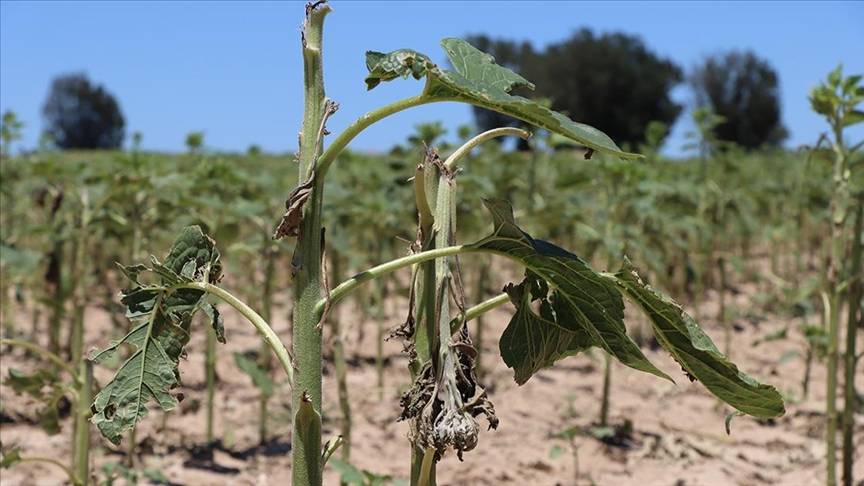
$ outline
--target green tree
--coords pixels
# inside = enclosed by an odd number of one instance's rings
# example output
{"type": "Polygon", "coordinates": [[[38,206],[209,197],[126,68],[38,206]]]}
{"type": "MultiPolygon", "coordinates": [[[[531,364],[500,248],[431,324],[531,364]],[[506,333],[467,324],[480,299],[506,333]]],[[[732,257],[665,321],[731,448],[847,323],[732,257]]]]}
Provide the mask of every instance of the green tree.
{"type": "MultiPolygon", "coordinates": [[[[671,99],[669,91],[684,78],[681,69],[670,60],[662,58],[653,52],[637,37],[621,33],[594,34],[590,29],[581,29],[564,41],[552,44],[542,51],[537,51],[529,44],[478,36],[469,38],[469,42],[494,56],[497,62],[518,72],[529,79],[536,80],[537,88],[533,97],[550,99],[552,110],[563,112],[576,119],[590,119],[612,138],[635,147],[645,141],[645,126],[653,120],[673,126],[682,108],[671,99]]],[[[475,109],[477,125],[482,129],[515,124],[512,120],[475,109]]],[[[529,92],[516,92],[524,96],[529,92]]]]}
{"type": "Polygon", "coordinates": [[[751,149],[766,145],[777,146],[789,135],[782,123],[779,94],[779,76],[769,63],[752,52],[733,51],[708,57],[703,63],[695,68],[689,80],[694,92],[698,106],[707,106],[724,119],[714,128],[718,140],[734,142],[743,147],[751,149]]]}
{"type": "Polygon", "coordinates": [[[204,131],[192,131],[187,134],[185,141],[186,146],[189,153],[195,154],[199,153],[202,149],[204,144],[204,131]]]}
{"type": "Polygon", "coordinates": [[[47,131],[56,146],[62,149],[115,149],[121,147],[125,134],[125,120],[118,103],[114,96],[102,86],[94,84],[83,74],[72,74],[57,77],[52,82],[48,97],[43,107],[43,114],[47,131]]]}

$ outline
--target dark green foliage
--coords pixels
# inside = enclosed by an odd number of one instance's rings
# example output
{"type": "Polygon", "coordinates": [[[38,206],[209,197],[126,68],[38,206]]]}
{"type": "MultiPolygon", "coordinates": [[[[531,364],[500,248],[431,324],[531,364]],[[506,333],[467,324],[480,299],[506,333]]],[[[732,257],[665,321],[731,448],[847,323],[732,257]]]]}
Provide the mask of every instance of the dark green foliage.
{"type": "MultiPolygon", "coordinates": [[[[651,52],[638,37],[620,33],[596,35],[590,29],[581,29],[564,41],[549,45],[543,50],[535,49],[531,44],[479,36],[470,37],[469,41],[480,49],[493,55],[498,62],[535,81],[538,86],[534,97],[550,99],[553,110],[562,112],[575,119],[588,120],[618,142],[634,147],[645,141],[645,126],[652,121],[659,121],[669,126],[673,125],[682,108],[671,99],[670,92],[683,78],[680,68],[671,61],[651,52]]],[[[475,118],[481,130],[513,124],[512,120],[475,109],[475,118]]]]}
{"type": "Polygon", "coordinates": [[[46,130],[54,144],[61,149],[116,149],[122,145],[125,134],[125,121],[116,98],[102,86],[91,83],[85,74],[72,74],[57,77],[53,80],[48,97],[43,107],[43,115],[47,128],[46,130]]]}
{"type": "Polygon", "coordinates": [[[747,149],[754,149],[764,145],[777,146],[787,137],[787,132],[782,123],[778,75],[768,62],[752,52],[733,51],[728,53],[711,56],[696,68],[690,77],[690,82],[695,92],[697,104],[701,106],[708,106],[723,119],[713,128],[717,138],[722,141],[733,142],[747,149]]]}

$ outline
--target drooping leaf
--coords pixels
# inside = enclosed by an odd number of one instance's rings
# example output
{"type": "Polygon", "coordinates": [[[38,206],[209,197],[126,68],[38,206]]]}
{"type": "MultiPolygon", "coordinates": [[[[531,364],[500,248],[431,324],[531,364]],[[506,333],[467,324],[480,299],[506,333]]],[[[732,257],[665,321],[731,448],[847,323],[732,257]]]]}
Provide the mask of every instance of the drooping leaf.
{"type": "Polygon", "coordinates": [[[528,275],[519,285],[509,284],[505,289],[516,308],[516,312],[499,339],[499,350],[506,365],[514,370],[515,381],[520,385],[524,383],[539,370],[550,366],[560,359],[573,355],[590,347],[592,342],[586,332],[582,330],[571,332],[556,323],[557,316],[544,292],[539,296],[533,296],[530,288],[536,288],[543,281],[528,275]],[[532,301],[539,301],[539,316],[532,308],[532,301]]]}
{"type": "Polygon", "coordinates": [[[367,86],[370,90],[381,82],[411,75],[418,79],[426,74],[427,82],[423,95],[433,100],[465,102],[505,114],[525,121],[536,126],[564,136],[596,151],[627,159],[637,159],[639,155],[623,151],[603,132],[591,126],[571,120],[567,116],[549,109],[536,101],[510,94],[511,90],[518,87],[533,89],[534,85],[511,70],[496,64],[493,57],[475,48],[464,40],[446,37],[440,42],[450,60],[453,70],[442,69],[430,61],[428,57],[408,49],[397,50],[387,54],[372,52],[367,54],[367,66],[369,73],[366,79],[367,86]]]}
{"type": "Polygon", "coordinates": [[[711,340],[698,325],[678,304],[645,283],[628,260],[617,274],[610,278],[618,282],[630,298],[640,306],[650,319],[656,337],[661,346],[674,357],[687,373],[700,382],[714,395],[740,411],[753,416],[767,418],[783,415],[785,409],[783,399],[774,387],[762,384],[741,371],[719,351],[711,340]]]}
{"type": "Polygon", "coordinates": [[[262,368],[255,360],[248,357],[244,353],[235,352],[234,355],[235,364],[240,370],[250,377],[254,385],[261,393],[265,397],[269,397],[273,395],[274,388],[274,384],[266,369],[262,368]]]}
{"type": "MultiPolygon", "coordinates": [[[[115,444],[119,443],[122,434],[135,426],[147,413],[147,405],[152,399],[165,411],[175,408],[179,400],[169,392],[179,384],[178,364],[185,346],[188,342],[191,322],[197,311],[212,306],[205,301],[203,290],[182,286],[195,281],[216,282],[221,278],[221,265],[215,243],[195,225],[184,229],[175,241],[163,264],[151,258],[152,265],[146,269],[159,276],[159,283],[141,284],[138,279],[145,269],[139,266],[123,267],[136,285],[124,293],[121,301],[127,308],[126,316],[134,326],[125,337],[92,356],[97,363],[109,358],[123,343],[133,346],[135,350],[117,371],[114,377],[97,395],[93,404],[94,415],[91,419],[105,437],[115,444]]],[[[218,313],[210,309],[216,330],[220,328],[218,313]]]]}
{"type": "MultiPolygon", "coordinates": [[[[471,245],[476,249],[501,254],[520,263],[539,278],[547,282],[552,291],[548,299],[553,312],[547,314],[554,317],[550,322],[567,332],[584,334],[585,338],[579,338],[578,343],[589,342],[607,352],[629,367],[671,380],[667,375],[655,367],[628,336],[623,321],[624,303],[620,292],[614,283],[604,278],[579,257],[550,243],[532,238],[515,224],[511,207],[508,202],[501,200],[485,200],[493,219],[493,234],[471,245]]],[[[560,350],[547,347],[545,355],[528,359],[510,354],[508,359],[514,363],[518,361],[551,364],[560,350]]],[[[517,324],[526,325],[530,316],[523,311],[517,324]]],[[[519,374],[525,381],[529,377],[519,374]]],[[[528,371],[523,365],[522,371],[528,371]]]]}

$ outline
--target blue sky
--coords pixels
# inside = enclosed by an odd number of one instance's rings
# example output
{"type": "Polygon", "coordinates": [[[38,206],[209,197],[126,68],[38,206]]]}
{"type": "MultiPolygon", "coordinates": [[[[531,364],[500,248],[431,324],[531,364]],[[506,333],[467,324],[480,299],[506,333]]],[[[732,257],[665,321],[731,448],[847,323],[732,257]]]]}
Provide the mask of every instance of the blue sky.
{"type": "MultiPolygon", "coordinates": [[[[23,146],[34,147],[42,126],[40,110],[53,75],[83,71],[118,97],[127,121],[127,132],[142,131],[146,149],[180,151],[187,131],[204,130],[209,148],[241,151],[254,142],[269,151],[294,150],[302,112],[302,76],[299,39],[304,4],[293,2],[4,2],[0,3],[0,110],[13,109],[26,124],[23,146]]],[[[369,2],[335,1],[325,30],[325,70],[327,95],[342,104],[329,126],[334,133],[371,108],[418,92],[423,86],[415,80],[389,82],[368,93],[363,82],[365,49],[387,51],[408,46],[444,63],[445,58],[437,43],[441,38],[479,33],[533,41],[537,47],[560,40],[584,25],[600,32],[620,30],[640,36],[650,48],[688,70],[707,55],[729,49],[750,49],[769,60],[780,74],[784,122],[790,132],[789,147],[813,142],[826,127],[809,109],[806,93],[840,61],[849,71],[864,72],[864,2],[631,2],[369,2]]],[[[361,134],[351,147],[361,150],[383,150],[404,139],[418,122],[444,120],[453,133],[458,125],[471,121],[470,108],[456,104],[435,104],[394,116],[361,134]]],[[[682,115],[667,145],[667,153],[679,154],[684,132],[689,129],[689,117],[682,115]]],[[[690,103],[688,88],[682,86],[673,93],[679,101],[690,103]]],[[[860,128],[852,135],[863,136],[860,128]]]]}

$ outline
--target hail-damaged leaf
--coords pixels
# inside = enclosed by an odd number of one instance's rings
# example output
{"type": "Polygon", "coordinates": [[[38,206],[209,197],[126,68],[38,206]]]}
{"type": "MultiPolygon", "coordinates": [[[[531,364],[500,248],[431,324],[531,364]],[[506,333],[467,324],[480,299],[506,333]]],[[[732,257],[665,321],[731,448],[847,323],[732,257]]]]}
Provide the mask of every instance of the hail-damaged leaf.
{"type": "Polygon", "coordinates": [[[384,53],[373,51],[366,51],[366,66],[369,73],[365,80],[368,90],[372,89],[383,81],[388,81],[400,77],[404,79],[410,75],[418,80],[425,76],[428,66],[435,66],[428,57],[413,50],[407,49],[401,49],[390,53],[384,53]]]}
{"type": "Polygon", "coordinates": [[[154,258],[150,267],[122,267],[132,280],[133,288],[124,292],[121,301],[127,308],[126,316],[134,326],[125,337],[93,355],[92,359],[98,363],[108,358],[123,344],[131,345],[135,350],[116,372],[114,377],[94,399],[92,420],[104,436],[113,443],[118,444],[123,433],[129,430],[146,415],[148,402],[154,401],[164,410],[172,410],[179,402],[169,391],[179,385],[178,363],[189,340],[190,325],[195,314],[203,308],[210,316],[217,333],[221,333],[222,327],[218,314],[204,298],[205,294],[202,290],[183,286],[193,282],[218,282],[221,277],[221,265],[215,243],[195,225],[184,229],[175,241],[163,264],[154,258]],[[158,283],[141,284],[139,277],[146,270],[158,276],[158,283]]]}
{"type": "Polygon", "coordinates": [[[274,384],[266,369],[260,366],[254,358],[247,357],[244,353],[235,352],[234,355],[235,364],[240,370],[250,377],[254,385],[261,393],[262,397],[269,397],[273,395],[274,389],[274,384]]]}
{"type": "Polygon", "coordinates": [[[719,351],[712,341],[689,315],[676,303],[668,297],[658,292],[643,281],[629,260],[625,260],[622,269],[610,279],[617,281],[631,299],[639,305],[651,320],[655,336],[662,347],[674,357],[687,373],[700,382],[715,396],[742,412],[755,417],[767,418],[781,416],[785,411],[783,399],[774,387],[762,384],[740,370],[719,351]]]}
{"type": "MultiPolygon", "coordinates": [[[[531,321],[537,324],[551,323],[563,330],[572,333],[584,334],[585,338],[578,338],[579,343],[589,342],[607,352],[629,367],[671,380],[669,376],[658,369],[646,358],[638,346],[628,336],[623,322],[624,306],[622,296],[616,285],[603,277],[579,257],[550,243],[532,238],[515,224],[512,209],[508,202],[501,200],[484,200],[485,205],[493,217],[493,234],[471,245],[477,249],[503,255],[520,263],[538,278],[544,280],[552,290],[548,300],[554,313],[545,311],[547,319],[531,321]]],[[[531,360],[510,353],[507,358],[512,362],[531,360]]],[[[520,374],[517,379],[527,380],[530,375],[520,374]]],[[[520,317],[527,320],[524,308],[520,317]]],[[[549,355],[543,358],[547,361],[553,356],[549,355]]],[[[508,351],[516,351],[511,346],[508,351]]]]}
{"type": "Polygon", "coordinates": [[[504,288],[517,310],[499,339],[499,351],[506,365],[514,370],[514,377],[517,384],[522,385],[536,372],[552,365],[558,360],[578,353],[591,347],[592,343],[587,333],[581,329],[576,332],[567,331],[560,325],[556,323],[558,317],[547,297],[548,288],[543,280],[529,274],[519,285],[509,284],[504,288]],[[539,314],[532,309],[533,301],[539,301],[539,314]],[[535,295],[532,289],[544,289],[535,295]]]}
{"type": "Polygon", "coordinates": [[[452,66],[452,70],[443,69],[431,62],[427,56],[405,49],[394,51],[388,54],[373,52],[367,54],[367,66],[369,72],[365,82],[370,90],[382,82],[411,75],[418,79],[425,74],[428,80],[422,95],[432,101],[456,101],[465,102],[514,117],[568,138],[594,151],[628,159],[638,159],[640,155],[623,151],[605,133],[591,126],[571,120],[566,115],[550,110],[541,103],[510,93],[515,88],[533,89],[534,85],[511,70],[497,64],[492,56],[477,49],[462,39],[446,38],[440,42],[452,66]]]}

